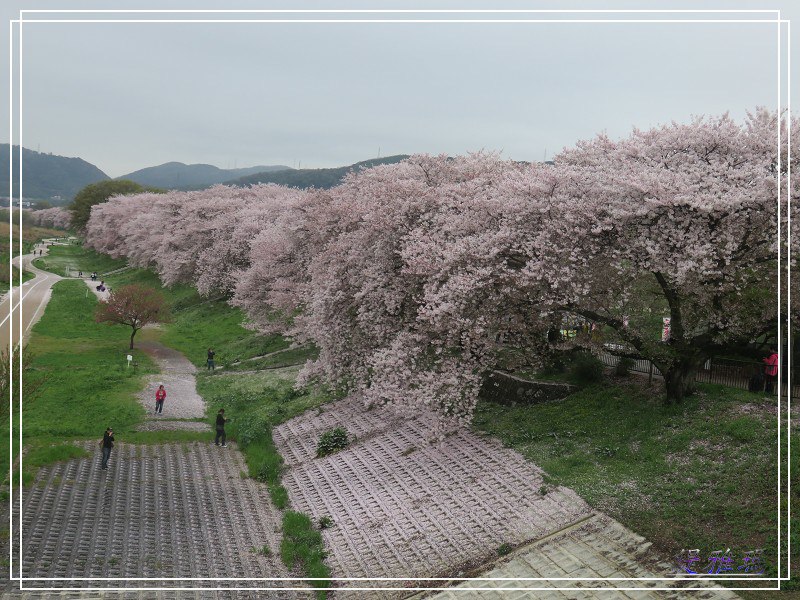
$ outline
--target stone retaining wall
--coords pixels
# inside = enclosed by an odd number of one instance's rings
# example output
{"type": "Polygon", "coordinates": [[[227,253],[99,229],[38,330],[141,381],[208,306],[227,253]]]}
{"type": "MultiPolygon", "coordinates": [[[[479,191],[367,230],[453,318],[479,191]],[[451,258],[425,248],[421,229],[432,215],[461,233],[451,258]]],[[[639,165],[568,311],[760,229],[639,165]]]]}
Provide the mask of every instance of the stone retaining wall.
{"type": "Polygon", "coordinates": [[[502,372],[494,371],[485,380],[480,393],[482,399],[504,404],[533,404],[551,401],[560,400],[577,390],[576,386],[569,384],[558,382],[530,381],[502,372]]]}

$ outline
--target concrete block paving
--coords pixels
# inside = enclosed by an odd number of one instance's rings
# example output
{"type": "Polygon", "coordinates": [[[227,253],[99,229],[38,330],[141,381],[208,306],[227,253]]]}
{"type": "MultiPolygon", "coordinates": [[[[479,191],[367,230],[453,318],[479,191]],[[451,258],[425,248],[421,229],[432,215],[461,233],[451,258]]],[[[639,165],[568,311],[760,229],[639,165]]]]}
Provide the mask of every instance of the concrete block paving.
{"type": "MultiPolygon", "coordinates": [[[[594,511],[570,489],[544,484],[542,471],[514,451],[503,447],[499,442],[462,429],[441,443],[431,443],[434,416],[423,414],[411,419],[399,417],[383,407],[366,410],[356,399],[346,399],[294,418],[274,429],[272,437],[290,469],[282,476],[293,506],[316,520],[327,515],[335,525],[322,532],[328,554],[327,562],[334,577],[390,577],[397,578],[458,577],[517,578],[517,581],[390,581],[337,582],[340,587],[454,587],[442,593],[421,593],[414,597],[434,597],[438,600],[476,598],[495,600],[511,598],[680,598],[688,592],[568,590],[525,591],[517,588],[596,587],[655,587],[639,583],[523,581],[531,577],[669,577],[670,566],[652,556],[649,543],[606,515],[594,511]],[[322,433],[335,427],[345,427],[352,441],[346,449],[324,458],[315,458],[316,446],[322,433]],[[516,549],[500,562],[497,550],[505,544],[516,549]]],[[[360,591],[339,589],[336,597],[399,598],[415,595],[412,591],[360,591]]],[[[717,588],[691,594],[698,598],[736,599],[735,593],[717,588]]],[[[710,582],[698,582],[701,587],[712,587],[710,582]]],[[[671,580],[677,588],[685,585],[671,580]]],[[[658,582],[664,588],[671,582],[658,582]]]]}
{"type": "MultiPolygon", "coordinates": [[[[247,469],[236,447],[220,448],[208,443],[172,444],[137,446],[117,443],[106,471],[100,469],[100,453],[95,443],[86,442],[90,457],[57,463],[41,469],[34,483],[23,490],[22,525],[22,577],[33,579],[23,584],[27,587],[305,587],[304,582],[150,582],[96,581],[92,583],[34,580],[43,577],[97,577],[106,578],[151,577],[189,578],[208,577],[302,577],[299,573],[289,573],[280,559],[281,513],[272,506],[266,487],[240,475],[247,469]],[[270,549],[267,557],[255,551],[266,545],[270,549]]],[[[102,598],[264,598],[267,592],[229,591],[153,591],[103,592],[102,598]]],[[[100,597],[99,592],[18,592],[7,588],[3,598],[40,597],[100,597]]],[[[269,598],[311,598],[307,592],[270,590],[269,598]]]]}
{"type": "MultiPolygon", "coordinates": [[[[588,505],[569,489],[550,486],[544,495],[542,472],[518,454],[502,447],[497,441],[479,437],[467,430],[457,432],[442,443],[429,443],[434,419],[426,414],[414,419],[398,418],[387,409],[377,408],[365,412],[360,402],[350,399],[331,404],[321,413],[309,412],[274,429],[273,439],[290,467],[282,478],[293,506],[317,519],[329,515],[336,526],[322,531],[333,576],[341,577],[404,577],[421,578],[451,574],[463,567],[483,563],[504,543],[515,545],[552,533],[592,514],[588,505]],[[323,432],[339,425],[358,438],[349,448],[327,457],[315,459],[316,443],[323,432]]],[[[363,592],[362,597],[403,597],[404,592],[363,592]]],[[[340,584],[356,588],[356,581],[340,584]]]]}

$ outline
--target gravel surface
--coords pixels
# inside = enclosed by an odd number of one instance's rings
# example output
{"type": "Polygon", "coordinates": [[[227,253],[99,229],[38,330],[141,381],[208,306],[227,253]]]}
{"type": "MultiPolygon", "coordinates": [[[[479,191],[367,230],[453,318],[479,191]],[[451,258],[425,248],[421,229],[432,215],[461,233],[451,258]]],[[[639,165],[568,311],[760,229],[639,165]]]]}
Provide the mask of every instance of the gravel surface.
{"type": "MultiPolygon", "coordinates": [[[[196,391],[195,379],[196,367],[180,353],[155,342],[140,342],[136,346],[153,358],[158,365],[161,373],[149,377],[146,387],[139,396],[140,401],[148,412],[148,421],[147,426],[154,420],[171,418],[176,419],[182,419],[201,418],[205,416],[205,404],[202,398],[196,391]],[[164,385],[167,394],[163,407],[163,412],[159,415],[154,415],[155,403],[155,394],[160,384],[164,385]]],[[[210,425],[206,426],[210,431],[210,425]]]]}

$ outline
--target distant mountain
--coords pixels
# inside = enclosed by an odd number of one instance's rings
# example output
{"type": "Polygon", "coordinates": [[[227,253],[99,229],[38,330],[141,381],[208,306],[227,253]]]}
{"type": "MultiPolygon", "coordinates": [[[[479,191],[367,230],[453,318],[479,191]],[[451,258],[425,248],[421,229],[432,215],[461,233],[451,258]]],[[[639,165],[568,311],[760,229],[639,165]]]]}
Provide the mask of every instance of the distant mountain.
{"type": "Polygon", "coordinates": [[[152,186],[165,189],[178,189],[201,188],[257,173],[287,170],[291,168],[284,165],[262,166],[234,169],[221,169],[215,166],[206,164],[193,164],[189,165],[178,162],[169,162],[161,165],[142,169],[119,177],[121,179],[131,180],[145,186],[152,186]]]}
{"type": "Polygon", "coordinates": [[[334,187],[339,184],[347,173],[385,164],[394,164],[406,159],[410,155],[395,155],[389,157],[370,159],[344,167],[320,169],[303,169],[256,173],[248,176],[225,182],[229,185],[244,186],[260,183],[273,183],[290,187],[305,188],[319,188],[326,189],[334,187]]]}
{"type": "MultiPolygon", "coordinates": [[[[22,173],[23,181],[22,192],[25,198],[42,200],[46,200],[54,205],[61,205],[71,202],[75,194],[88,184],[110,179],[107,175],[95,166],[79,158],[71,158],[44,153],[22,148],[22,173]]],[[[19,193],[18,177],[19,169],[19,146],[14,146],[12,171],[14,175],[13,193],[16,198],[19,193]]],[[[0,190],[7,192],[9,184],[9,172],[7,168],[0,168],[0,190]]],[[[0,164],[9,165],[10,144],[0,144],[0,164]]]]}

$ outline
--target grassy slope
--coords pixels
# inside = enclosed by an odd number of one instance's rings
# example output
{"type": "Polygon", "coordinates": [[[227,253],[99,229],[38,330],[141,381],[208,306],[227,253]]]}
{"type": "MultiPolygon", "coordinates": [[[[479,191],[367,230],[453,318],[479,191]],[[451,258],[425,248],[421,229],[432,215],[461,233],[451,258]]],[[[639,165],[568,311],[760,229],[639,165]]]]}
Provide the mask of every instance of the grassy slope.
{"type": "Polygon", "coordinates": [[[36,259],[33,264],[38,268],[58,274],[63,276],[68,268],[74,272],[81,270],[87,275],[94,271],[102,273],[120,268],[126,265],[127,261],[123,259],[113,259],[105,255],[86,250],[79,246],[63,245],[53,245],[48,251],[48,256],[36,259]]]}
{"type": "MultiPolygon", "coordinates": [[[[283,462],[272,440],[272,427],[328,400],[327,396],[310,392],[297,392],[292,388],[298,369],[273,369],[257,373],[231,373],[198,371],[197,389],[207,402],[207,417],[212,424],[219,409],[225,407],[229,422],[226,431],[230,439],[237,441],[245,456],[250,476],[267,484],[271,498],[278,508],[287,508],[289,495],[280,483],[283,462]]],[[[171,308],[173,320],[159,331],[145,330],[140,335],[153,338],[181,352],[199,367],[205,367],[207,347],[214,347],[218,366],[286,349],[290,345],[280,336],[264,336],[242,327],[243,313],[229,306],[223,299],[205,299],[192,288],[182,285],[165,288],[153,272],[142,269],[129,269],[106,277],[106,283],[113,287],[135,283],[160,288],[171,308]]],[[[287,566],[299,568],[311,577],[326,577],[331,573],[323,561],[324,555],[321,538],[304,515],[288,512],[284,522],[284,545],[288,548],[282,555],[287,566]]],[[[66,267],[101,273],[119,268],[125,264],[79,247],[53,247],[53,256],[48,265],[50,269],[63,272],[66,267]]],[[[311,354],[308,350],[294,349],[269,358],[270,365],[301,362],[311,354]]],[[[175,432],[150,432],[124,435],[126,442],[157,441],[166,434],[174,441],[175,432]]],[[[326,582],[311,582],[315,587],[324,587],[326,582]]],[[[261,360],[245,363],[251,368],[261,360]]],[[[206,440],[209,434],[201,434],[206,440]]]]}
{"type": "MultiPolygon", "coordinates": [[[[62,444],[69,440],[101,437],[106,426],[112,425],[123,438],[141,419],[144,411],[134,397],[143,384],[142,375],[155,370],[153,363],[145,354],[133,350],[139,366],[136,372],[125,367],[129,329],[121,326],[98,325],[92,320],[96,299],[80,281],[61,281],[54,285],[52,297],[42,318],[33,328],[30,343],[34,356],[32,364],[36,376],[43,377],[44,381],[36,398],[23,404],[23,441],[29,452],[24,462],[24,477],[29,480],[37,466],[63,456],[64,448],[50,448],[54,444],[62,444]]],[[[8,464],[7,447],[0,458],[4,466],[8,464]]]]}
{"type": "MultiPolygon", "coordinates": [[[[714,550],[731,548],[735,557],[755,548],[763,548],[771,577],[776,574],[777,546],[777,424],[775,399],[721,386],[701,386],[702,391],[679,406],[665,407],[661,401],[661,388],[648,388],[642,380],[631,378],[588,387],[559,403],[511,407],[483,401],[478,405],[473,426],[480,431],[492,434],[544,469],[551,482],[571,487],[594,507],[604,511],[648,539],[665,555],[674,556],[683,548],[699,548],[704,556],[714,550]]],[[[797,478],[800,439],[794,439],[792,473],[797,478]]],[[[798,547],[795,533],[793,555],[798,547]]]]}

